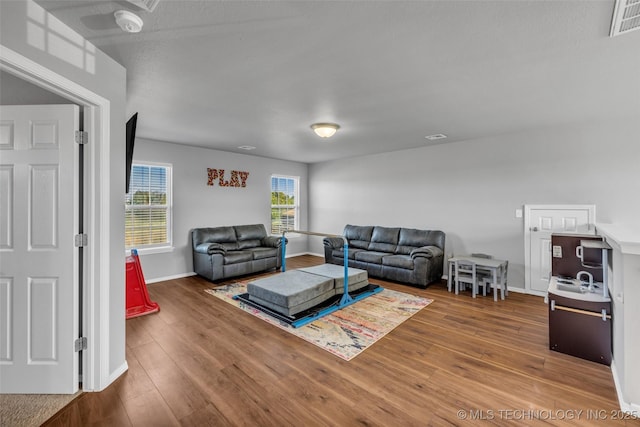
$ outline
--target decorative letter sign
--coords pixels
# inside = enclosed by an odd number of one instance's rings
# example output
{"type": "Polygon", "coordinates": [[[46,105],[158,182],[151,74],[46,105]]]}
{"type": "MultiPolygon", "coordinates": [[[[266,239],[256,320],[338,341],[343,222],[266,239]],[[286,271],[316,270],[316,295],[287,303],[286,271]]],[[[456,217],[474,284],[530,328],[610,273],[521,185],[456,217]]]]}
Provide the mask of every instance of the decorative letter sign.
{"type": "Polygon", "coordinates": [[[249,172],[240,171],[232,170],[230,173],[230,180],[225,180],[225,169],[217,169],[207,168],[208,174],[208,179],[207,186],[214,186],[217,178],[219,187],[228,187],[245,188],[247,179],[249,175],[249,172]]]}

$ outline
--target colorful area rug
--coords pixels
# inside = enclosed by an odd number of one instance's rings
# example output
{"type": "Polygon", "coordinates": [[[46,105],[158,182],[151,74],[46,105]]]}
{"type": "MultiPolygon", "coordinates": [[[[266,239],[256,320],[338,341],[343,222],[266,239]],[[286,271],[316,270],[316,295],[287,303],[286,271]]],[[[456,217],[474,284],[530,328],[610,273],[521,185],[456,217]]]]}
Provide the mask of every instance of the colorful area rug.
{"type": "Polygon", "coordinates": [[[246,285],[241,282],[212,289],[205,291],[265,321],[289,332],[347,361],[352,359],[423,308],[430,304],[433,300],[387,289],[379,293],[362,300],[299,328],[294,328],[242,302],[232,299],[234,295],[246,293],[246,285]]]}

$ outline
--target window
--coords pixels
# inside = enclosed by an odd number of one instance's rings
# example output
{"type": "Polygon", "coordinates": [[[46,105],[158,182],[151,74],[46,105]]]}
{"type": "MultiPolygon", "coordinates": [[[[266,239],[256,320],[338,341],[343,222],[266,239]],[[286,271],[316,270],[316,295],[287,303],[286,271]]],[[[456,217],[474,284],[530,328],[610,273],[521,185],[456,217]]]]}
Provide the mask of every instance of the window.
{"type": "Polygon", "coordinates": [[[299,178],[295,177],[279,176],[273,175],[271,178],[271,234],[281,234],[286,230],[293,230],[297,229],[297,225],[299,213],[299,178]]]}
{"type": "Polygon", "coordinates": [[[127,249],[135,248],[140,249],[164,247],[170,247],[172,243],[171,234],[171,176],[172,166],[167,164],[134,163],[132,167],[129,192],[125,199],[125,245],[127,249]]]}

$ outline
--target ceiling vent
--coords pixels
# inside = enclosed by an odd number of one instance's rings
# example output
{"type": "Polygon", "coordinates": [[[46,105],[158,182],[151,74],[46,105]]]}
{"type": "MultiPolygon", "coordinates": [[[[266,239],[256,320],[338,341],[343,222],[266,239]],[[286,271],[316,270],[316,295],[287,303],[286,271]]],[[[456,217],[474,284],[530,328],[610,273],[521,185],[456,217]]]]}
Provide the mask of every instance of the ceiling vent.
{"type": "Polygon", "coordinates": [[[616,0],[610,35],[611,37],[623,34],[631,31],[640,29],[640,0],[616,0]]]}
{"type": "Polygon", "coordinates": [[[153,12],[157,6],[160,0],[127,0],[128,2],[137,6],[140,8],[149,12],[153,12]]]}
{"type": "Polygon", "coordinates": [[[447,136],[443,134],[435,134],[433,135],[425,136],[426,139],[431,141],[443,139],[447,138],[447,136]]]}

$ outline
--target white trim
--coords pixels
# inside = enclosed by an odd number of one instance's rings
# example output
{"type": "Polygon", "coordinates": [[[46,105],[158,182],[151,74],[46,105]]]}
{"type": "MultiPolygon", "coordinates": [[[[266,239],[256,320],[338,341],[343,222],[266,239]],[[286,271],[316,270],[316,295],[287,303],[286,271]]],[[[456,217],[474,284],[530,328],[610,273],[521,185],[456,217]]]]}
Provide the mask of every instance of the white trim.
{"type": "MultiPolygon", "coordinates": [[[[125,360],[123,364],[122,364],[112,372],[109,376],[109,380],[107,385],[111,384],[113,382],[117,379],[128,370],[128,362],[125,360]]],[[[101,391],[105,388],[98,390],[94,390],[97,391],[101,391]]]]}
{"type": "MultiPolygon", "coordinates": [[[[285,258],[290,258],[305,255],[315,255],[308,252],[301,252],[297,253],[287,253],[285,256],[285,258]]],[[[324,255],[321,256],[324,257],[324,255]]]]}
{"type": "MultiPolygon", "coordinates": [[[[507,286],[507,290],[510,292],[520,293],[525,294],[531,294],[529,293],[527,292],[525,288],[519,287],[507,286]]],[[[532,294],[532,295],[536,296],[540,296],[544,297],[544,295],[538,295],[532,294]]]]}
{"type": "MultiPolygon", "coordinates": [[[[163,168],[165,171],[165,181],[167,196],[165,205],[146,205],[142,206],[134,205],[127,205],[125,198],[124,208],[124,212],[126,216],[127,209],[132,210],[141,210],[148,209],[152,206],[156,206],[159,209],[167,209],[167,214],[166,229],[167,241],[158,244],[146,245],[140,248],[136,247],[126,247],[126,223],[125,226],[125,247],[128,256],[130,253],[131,249],[137,249],[139,254],[149,254],[171,252],[173,251],[173,190],[173,164],[169,163],[164,163],[141,161],[132,161],[131,168],[136,166],[150,168],[163,168]]],[[[126,198],[130,195],[127,193],[126,198]]],[[[130,186],[132,185],[130,179],[130,186]]]]}
{"type": "Polygon", "coordinates": [[[308,255],[315,256],[319,257],[324,258],[324,253],[318,254],[320,253],[306,252],[302,255],[308,255]]]}
{"type": "MultiPolygon", "coordinates": [[[[85,230],[91,239],[86,251],[83,311],[83,333],[88,342],[88,348],[83,353],[83,391],[102,390],[114,380],[113,375],[121,375],[123,371],[109,372],[109,295],[110,273],[110,229],[109,225],[110,199],[110,160],[109,156],[110,126],[110,101],[22,55],[0,44],[0,69],[63,97],[84,107],[85,122],[91,143],[86,146],[85,157],[85,230]]],[[[123,369],[126,370],[126,361],[123,369]]]]}
{"type": "Polygon", "coordinates": [[[175,246],[160,246],[156,247],[135,248],[125,249],[125,256],[131,256],[131,249],[136,249],[139,255],[147,255],[163,253],[170,253],[175,250],[175,246]]]}
{"type": "Polygon", "coordinates": [[[590,225],[595,226],[596,216],[595,205],[591,204],[563,205],[553,205],[549,204],[541,205],[530,205],[524,204],[524,225],[523,227],[524,239],[525,289],[524,287],[525,292],[534,295],[545,296],[544,292],[541,293],[531,289],[531,271],[530,261],[531,255],[530,251],[531,239],[531,224],[530,222],[532,210],[552,209],[559,210],[566,210],[585,209],[589,211],[590,219],[590,225]]]}
{"type": "Polygon", "coordinates": [[[612,360],[611,365],[611,370],[617,395],[620,408],[623,412],[629,413],[638,416],[640,413],[640,404],[625,401],[623,395],[623,391],[621,387],[621,383],[617,369],[614,355],[614,360],[612,360]]]}
{"type": "Polygon", "coordinates": [[[145,280],[146,284],[150,284],[155,283],[171,280],[194,276],[198,274],[194,272],[188,272],[190,273],[185,273],[157,278],[148,280],[145,280]]]}

